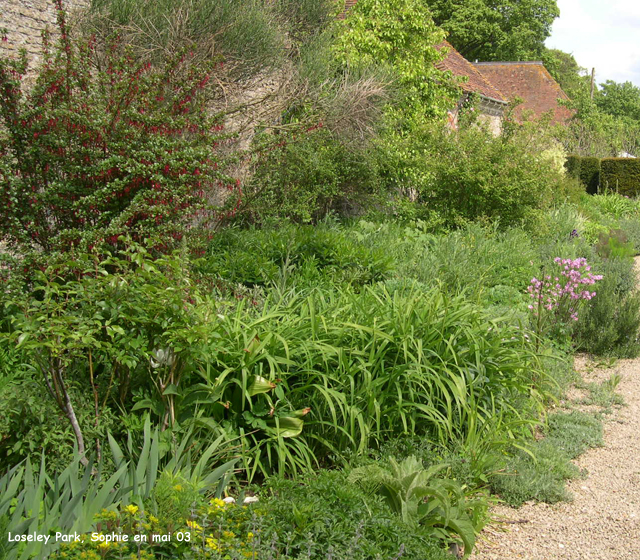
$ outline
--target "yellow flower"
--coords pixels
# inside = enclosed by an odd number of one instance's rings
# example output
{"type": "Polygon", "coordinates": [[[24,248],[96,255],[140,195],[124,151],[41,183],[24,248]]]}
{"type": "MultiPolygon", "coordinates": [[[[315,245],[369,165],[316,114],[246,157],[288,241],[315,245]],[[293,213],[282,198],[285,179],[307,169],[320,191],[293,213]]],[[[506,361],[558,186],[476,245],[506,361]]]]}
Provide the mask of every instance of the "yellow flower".
{"type": "Polygon", "coordinates": [[[181,492],[183,488],[182,485],[178,484],[174,486],[173,485],[173,489],[179,492],[180,490],[181,492]]]}
{"type": "Polygon", "coordinates": [[[98,547],[102,549],[106,549],[110,547],[112,543],[107,541],[101,541],[98,546],[98,547]]]}
{"type": "Polygon", "coordinates": [[[152,523],[159,523],[159,519],[152,515],[149,516],[149,521],[152,523]]]}
{"type": "Polygon", "coordinates": [[[210,501],[211,506],[212,505],[214,505],[218,507],[219,508],[224,508],[226,504],[223,500],[218,498],[215,498],[210,501]]]}
{"type": "Polygon", "coordinates": [[[250,542],[254,537],[254,534],[252,532],[248,532],[247,534],[247,538],[250,542]]]}
{"type": "Polygon", "coordinates": [[[198,523],[194,521],[188,520],[186,523],[189,528],[197,530],[202,530],[202,528],[198,523]]]}
{"type": "Polygon", "coordinates": [[[218,548],[218,543],[217,539],[213,538],[208,538],[207,537],[206,542],[207,547],[212,549],[213,550],[217,550],[218,548]]]}
{"type": "Polygon", "coordinates": [[[223,536],[226,538],[235,538],[235,533],[228,531],[223,531],[223,536]]]}
{"type": "Polygon", "coordinates": [[[131,504],[129,505],[127,505],[125,509],[129,514],[134,515],[139,511],[139,507],[135,505],[131,504]]]}

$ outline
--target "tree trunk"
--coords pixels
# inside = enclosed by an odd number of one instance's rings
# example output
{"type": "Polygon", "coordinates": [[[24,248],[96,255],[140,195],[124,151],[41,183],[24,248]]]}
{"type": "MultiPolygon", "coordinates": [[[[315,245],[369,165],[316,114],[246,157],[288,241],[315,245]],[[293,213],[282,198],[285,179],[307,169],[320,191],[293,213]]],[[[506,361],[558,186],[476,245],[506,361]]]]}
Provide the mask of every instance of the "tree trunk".
{"type": "Polygon", "coordinates": [[[80,461],[84,466],[88,466],[88,460],[86,457],[86,450],[83,435],[70,398],[65,384],[61,376],[58,376],[58,381],[62,390],[64,398],[64,411],[72,427],[77,443],[80,456],[80,461]]]}

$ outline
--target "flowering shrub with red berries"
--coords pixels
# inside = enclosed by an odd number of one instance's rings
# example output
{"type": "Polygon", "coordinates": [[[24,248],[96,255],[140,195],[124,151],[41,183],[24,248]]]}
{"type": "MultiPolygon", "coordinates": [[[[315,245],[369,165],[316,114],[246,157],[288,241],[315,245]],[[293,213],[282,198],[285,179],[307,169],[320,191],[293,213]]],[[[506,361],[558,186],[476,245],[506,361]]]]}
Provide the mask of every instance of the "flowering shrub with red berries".
{"type": "Polygon", "coordinates": [[[159,237],[158,249],[167,249],[184,236],[199,212],[217,218],[219,209],[205,208],[208,190],[240,188],[223,173],[222,143],[226,141],[221,121],[207,112],[207,94],[220,63],[195,64],[192,51],[177,53],[175,58],[157,67],[135,58],[117,38],[104,45],[96,45],[95,40],[71,38],[61,0],[56,0],[59,38],[54,46],[45,33],[43,44],[43,61],[32,87],[26,87],[27,63],[25,53],[18,59],[0,58],[0,236],[24,250],[33,249],[47,253],[97,246],[116,246],[122,234],[138,239],[159,237]]]}

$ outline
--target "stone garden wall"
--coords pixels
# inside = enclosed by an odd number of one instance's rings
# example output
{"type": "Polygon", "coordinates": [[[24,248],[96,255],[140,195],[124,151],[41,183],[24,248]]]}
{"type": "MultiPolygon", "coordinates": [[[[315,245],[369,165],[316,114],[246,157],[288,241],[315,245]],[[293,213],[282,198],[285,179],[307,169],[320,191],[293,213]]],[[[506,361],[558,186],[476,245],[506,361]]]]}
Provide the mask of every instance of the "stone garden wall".
{"type": "MultiPolygon", "coordinates": [[[[7,30],[7,41],[0,42],[0,53],[4,54],[8,53],[17,55],[21,48],[26,48],[29,58],[31,68],[39,62],[41,53],[41,33],[48,25],[50,29],[55,29],[56,15],[54,4],[52,0],[0,0],[0,29],[7,30]]],[[[63,0],[64,6],[71,12],[88,5],[89,0],[63,0]]]]}

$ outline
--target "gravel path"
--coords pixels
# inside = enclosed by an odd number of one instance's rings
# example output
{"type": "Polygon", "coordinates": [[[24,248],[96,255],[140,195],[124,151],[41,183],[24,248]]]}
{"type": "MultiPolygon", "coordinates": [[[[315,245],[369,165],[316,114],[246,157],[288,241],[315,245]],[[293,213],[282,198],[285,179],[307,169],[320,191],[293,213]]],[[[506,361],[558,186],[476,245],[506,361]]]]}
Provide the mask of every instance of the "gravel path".
{"type": "MultiPolygon", "coordinates": [[[[602,381],[609,378],[613,372],[623,377],[616,391],[624,397],[625,406],[616,408],[611,416],[605,418],[604,431],[605,447],[589,450],[575,461],[578,466],[587,470],[589,474],[586,479],[571,481],[568,487],[574,498],[572,502],[552,505],[527,503],[518,510],[501,506],[492,510],[497,520],[485,529],[471,558],[475,560],[640,560],[640,358],[632,360],[621,360],[611,369],[592,369],[585,357],[576,357],[576,368],[587,381],[602,381]]],[[[640,267],[640,258],[635,264],[640,267]]]]}

